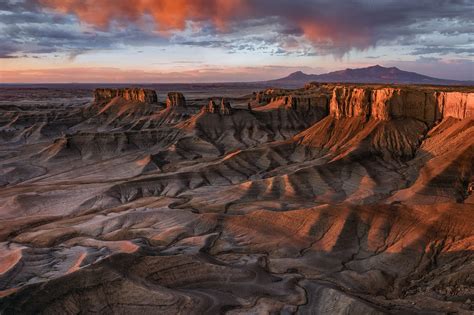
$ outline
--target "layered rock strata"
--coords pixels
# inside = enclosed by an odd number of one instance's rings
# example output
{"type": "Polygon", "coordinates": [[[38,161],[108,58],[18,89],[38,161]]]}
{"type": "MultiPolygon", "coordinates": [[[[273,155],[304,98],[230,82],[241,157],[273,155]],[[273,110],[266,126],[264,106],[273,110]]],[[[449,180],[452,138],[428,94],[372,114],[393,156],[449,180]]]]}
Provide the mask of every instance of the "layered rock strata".
{"type": "Polygon", "coordinates": [[[232,108],[229,102],[223,98],[220,105],[219,112],[222,115],[231,115],[232,113],[232,108]]]}
{"type": "Polygon", "coordinates": [[[157,95],[155,91],[150,89],[136,88],[125,88],[119,89],[103,88],[99,88],[94,91],[94,98],[95,102],[104,102],[112,100],[116,97],[120,97],[128,101],[132,101],[146,103],[157,103],[158,99],[157,95]]]}
{"type": "Polygon", "coordinates": [[[174,107],[186,107],[186,100],[183,94],[179,92],[170,92],[167,97],[166,104],[167,108],[174,107]]]}
{"type": "Polygon", "coordinates": [[[224,115],[231,115],[233,111],[229,101],[227,101],[223,98],[221,101],[220,105],[218,105],[213,101],[215,100],[210,100],[207,106],[205,106],[204,110],[209,113],[224,115]]]}
{"type": "Polygon", "coordinates": [[[474,117],[474,93],[424,90],[417,90],[405,88],[381,88],[377,89],[365,88],[335,87],[333,91],[330,103],[330,115],[336,118],[351,117],[359,117],[364,116],[370,118],[381,120],[389,120],[393,118],[413,118],[424,122],[430,125],[443,118],[452,117],[459,119],[474,117]]]}
{"type": "Polygon", "coordinates": [[[280,99],[278,98],[284,97],[288,95],[288,91],[283,89],[266,89],[266,90],[258,92],[254,95],[254,97],[255,101],[259,104],[267,104],[274,101],[280,99]]]}
{"type": "Polygon", "coordinates": [[[218,111],[218,107],[216,103],[212,100],[210,100],[208,104],[205,108],[205,111],[211,113],[217,113],[218,111]]]}
{"type": "Polygon", "coordinates": [[[321,110],[327,114],[328,110],[330,97],[330,93],[323,88],[318,86],[312,89],[296,90],[269,89],[256,93],[251,100],[250,104],[257,107],[261,106],[270,105],[278,107],[280,106],[289,109],[295,110],[299,112],[307,112],[316,109],[321,110]]]}

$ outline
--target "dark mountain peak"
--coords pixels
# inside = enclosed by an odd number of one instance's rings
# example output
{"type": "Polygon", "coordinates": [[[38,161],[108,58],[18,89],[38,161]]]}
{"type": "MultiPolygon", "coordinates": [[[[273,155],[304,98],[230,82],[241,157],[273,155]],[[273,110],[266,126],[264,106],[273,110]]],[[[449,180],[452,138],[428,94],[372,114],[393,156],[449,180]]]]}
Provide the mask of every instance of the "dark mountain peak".
{"type": "Polygon", "coordinates": [[[290,74],[287,78],[290,79],[294,79],[292,80],[299,79],[305,79],[308,75],[306,74],[301,71],[297,71],[295,72],[290,74]]]}
{"type": "Polygon", "coordinates": [[[461,81],[447,80],[435,78],[413,72],[404,71],[396,67],[384,67],[379,64],[363,68],[346,68],[348,69],[318,75],[310,74],[306,74],[301,71],[295,72],[284,78],[269,82],[282,86],[289,86],[293,87],[300,86],[312,81],[317,82],[330,82],[363,83],[394,84],[427,84],[450,85],[474,85],[473,81],[461,81]]]}
{"type": "Polygon", "coordinates": [[[382,73],[386,73],[401,72],[405,72],[396,67],[385,67],[377,64],[377,65],[367,67],[363,68],[357,68],[353,69],[351,68],[345,69],[354,72],[358,72],[365,73],[363,72],[371,73],[369,72],[382,73]]]}
{"type": "Polygon", "coordinates": [[[384,72],[389,72],[395,70],[399,70],[398,68],[394,67],[384,67],[380,65],[373,65],[375,66],[371,66],[363,68],[354,69],[354,70],[361,71],[367,71],[384,72]]]}

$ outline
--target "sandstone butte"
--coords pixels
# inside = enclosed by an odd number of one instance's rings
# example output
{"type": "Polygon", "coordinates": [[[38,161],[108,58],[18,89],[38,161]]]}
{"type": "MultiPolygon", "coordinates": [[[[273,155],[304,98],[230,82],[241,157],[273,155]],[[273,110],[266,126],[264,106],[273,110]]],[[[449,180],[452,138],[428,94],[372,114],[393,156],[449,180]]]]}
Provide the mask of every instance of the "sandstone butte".
{"type": "Polygon", "coordinates": [[[119,89],[99,88],[94,91],[94,98],[96,102],[109,101],[116,97],[122,98],[128,101],[133,101],[147,103],[158,103],[158,98],[156,93],[154,90],[139,88],[125,88],[119,89]]]}
{"type": "MultiPolygon", "coordinates": [[[[432,124],[446,116],[461,119],[474,116],[474,94],[466,92],[426,91],[422,89],[405,88],[364,88],[339,86],[334,88],[329,103],[329,113],[337,118],[344,117],[354,117],[363,116],[383,120],[400,117],[411,117],[432,124]]],[[[157,103],[158,99],[155,91],[147,89],[136,88],[128,89],[102,89],[95,89],[94,98],[97,103],[111,100],[116,97],[129,101],[135,101],[145,103],[157,103]]],[[[285,104],[295,107],[299,105],[309,106],[313,103],[317,106],[326,106],[327,96],[311,97],[298,96],[294,95],[286,96],[284,90],[277,90],[271,89],[258,94],[256,100],[260,103],[268,103],[283,98],[285,104]]],[[[186,100],[182,93],[176,92],[169,92],[166,101],[167,107],[186,107],[186,100]]],[[[219,109],[220,114],[229,114],[231,110],[230,104],[222,99],[219,109]]],[[[214,106],[209,105],[208,112],[215,112],[214,106]]]]}
{"type": "Polygon", "coordinates": [[[186,107],[186,102],[185,98],[183,94],[178,92],[169,92],[166,101],[166,105],[168,108],[177,107],[186,107]]]}
{"type": "Polygon", "coordinates": [[[334,89],[330,104],[330,112],[335,118],[364,116],[382,120],[388,120],[392,118],[403,117],[411,117],[427,123],[431,125],[437,121],[445,117],[453,117],[458,119],[462,119],[474,116],[474,94],[465,92],[442,92],[397,88],[386,88],[376,89],[338,87],[334,89]]]}

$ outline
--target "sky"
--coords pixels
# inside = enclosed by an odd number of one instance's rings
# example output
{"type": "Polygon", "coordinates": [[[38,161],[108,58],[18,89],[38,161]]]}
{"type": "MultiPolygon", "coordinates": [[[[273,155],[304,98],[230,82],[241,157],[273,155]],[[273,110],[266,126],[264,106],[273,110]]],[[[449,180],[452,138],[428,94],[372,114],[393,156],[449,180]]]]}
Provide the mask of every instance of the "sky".
{"type": "Polygon", "coordinates": [[[234,82],[267,80],[283,77],[295,71],[316,74],[348,68],[358,68],[377,64],[446,79],[474,80],[474,0],[215,0],[0,0],[0,83],[92,83],[234,82]]]}

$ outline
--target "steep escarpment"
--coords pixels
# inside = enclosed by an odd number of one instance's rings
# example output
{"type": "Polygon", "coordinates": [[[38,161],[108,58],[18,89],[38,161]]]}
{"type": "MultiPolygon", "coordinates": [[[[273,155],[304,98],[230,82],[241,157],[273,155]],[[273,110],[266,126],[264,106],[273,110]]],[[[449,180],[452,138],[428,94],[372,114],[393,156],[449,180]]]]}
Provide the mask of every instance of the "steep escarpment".
{"type": "Polygon", "coordinates": [[[330,114],[336,118],[349,117],[358,117],[360,116],[367,117],[370,115],[371,107],[371,91],[367,89],[361,88],[350,89],[341,87],[336,87],[333,92],[332,97],[330,103],[330,114]]]}
{"type": "Polygon", "coordinates": [[[361,88],[337,87],[334,88],[330,105],[330,112],[335,118],[364,116],[370,118],[381,120],[389,120],[393,118],[413,118],[424,122],[430,125],[444,118],[451,117],[459,119],[474,117],[473,113],[474,109],[474,93],[464,92],[450,92],[408,88],[361,88]]]}
{"type": "Polygon", "coordinates": [[[166,100],[166,104],[167,108],[176,108],[174,107],[182,108],[186,107],[186,100],[183,94],[179,92],[169,92],[166,100]]]}
{"type": "Polygon", "coordinates": [[[453,117],[459,119],[470,118],[474,118],[474,93],[450,92],[438,92],[437,95],[437,99],[438,107],[442,109],[443,117],[453,117]]]}
{"type": "Polygon", "coordinates": [[[318,86],[317,88],[309,87],[304,89],[298,90],[268,89],[254,94],[250,104],[257,108],[262,107],[260,110],[269,109],[280,107],[284,107],[295,110],[304,111],[308,111],[312,109],[328,110],[330,97],[329,92],[325,87],[318,86]]]}
{"type": "Polygon", "coordinates": [[[103,88],[99,88],[94,91],[94,98],[95,102],[104,102],[109,101],[116,97],[124,98],[124,100],[137,102],[148,103],[152,104],[158,102],[158,98],[156,93],[154,90],[139,88],[125,88],[119,89],[103,88]]]}
{"type": "MultiPolygon", "coordinates": [[[[105,126],[110,126],[110,128],[114,128],[118,126],[136,121],[145,116],[147,116],[159,111],[161,108],[155,91],[147,89],[137,88],[109,89],[99,88],[94,91],[94,101],[83,111],[82,116],[87,119],[83,124],[93,127],[98,125],[105,126]]],[[[84,129],[82,126],[77,129],[84,129]]]]}
{"type": "Polygon", "coordinates": [[[232,106],[231,108],[230,102],[227,101],[223,98],[220,103],[220,105],[218,105],[211,99],[208,104],[203,110],[209,113],[214,113],[222,115],[231,115],[233,111],[232,106]]]}
{"type": "Polygon", "coordinates": [[[268,89],[266,90],[254,93],[253,98],[257,104],[267,104],[274,101],[278,100],[279,98],[287,96],[290,91],[291,90],[279,89],[268,89]]]}

